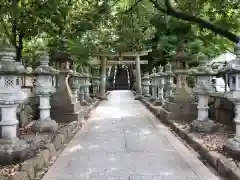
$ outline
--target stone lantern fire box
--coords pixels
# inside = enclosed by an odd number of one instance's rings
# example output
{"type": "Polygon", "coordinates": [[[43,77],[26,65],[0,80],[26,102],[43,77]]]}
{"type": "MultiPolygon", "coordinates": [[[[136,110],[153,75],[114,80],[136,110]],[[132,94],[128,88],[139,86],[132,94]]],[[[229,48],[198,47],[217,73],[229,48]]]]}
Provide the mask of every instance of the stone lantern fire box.
{"type": "Polygon", "coordinates": [[[18,139],[17,134],[17,127],[19,122],[16,116],[17,110],[18,105],[23,103],[26,100],[27,96],[21,89],[21,77],[25,72],[23,65],[19,62],[14,62],[15,54],[15,49],[10,47],[3,49],[2,55],[0,63],[0,97],[1,119],[0,124],[1,128],[0,149],[0,154],[1,164],[3,165],[15,163],[18,161],[21,161],[28,158],[28,154],[30,150],[29,144],[27,144],[24,140],[18,139]]]}

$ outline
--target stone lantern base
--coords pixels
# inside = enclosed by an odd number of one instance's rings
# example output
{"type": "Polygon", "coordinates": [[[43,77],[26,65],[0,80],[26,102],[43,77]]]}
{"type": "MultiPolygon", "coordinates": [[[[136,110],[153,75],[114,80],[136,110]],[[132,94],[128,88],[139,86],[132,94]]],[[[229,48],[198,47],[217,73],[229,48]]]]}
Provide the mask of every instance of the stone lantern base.
{"type": "Polygon", "coordinates": [[[144,98],[142,95],[138,94],[137,93],[134,99],[135,100],[140,100],[144,98]]]}
{"type": "Polygon", "coordinates": [[[33,124],[32,129],[35,132],[45,133],[46,132],[56,132],[58,129],[58,125],[55,120],[53,120],[49,118],[50,119],[40,120],[37,121],[33,124]]]}
{"type": "Polygon", "coordinates": [[[162,106],[163,104],[164,99],[163,101],[163,99],[159,99],[157,98],[153,103],[154,106],[162,106]]]}
{"type": "Polygon", "coordinates": [[[92,103],[93,101],[91,97],[87,96],[86,98],[85,96],[85,101],[88,103],[92,103]]]}
{"type": "Polygon", "coordinates": [[[107,96],[98,96],[98,99],[103,100],[108,100],[107,96]]]}
{"type": "Polygon", "coordinates": [[[25,142],[24,140],[16,139],[0,139],[0,153],[1,165],[3,165],[14,164],[14,163],[23,161],[29,158],[30,154],[30,145],[25,142]]]}
{"type": "Polygon", "coordinates": [[[217,126],[216,123],[215,123],[211,120],[199,121],[201,120],[194,120],[190,125],[192,131],[203,132],[212,132],[216,130],[217,130],[217,126]]]}
{"type": "Polygon", "coordinates": [[[151,97],[147,98],[147,102],[148,101],[152,103],[157,99],[157,96],[149,96],[151,97]]]}
{"type": "Polygon", "coordinates": [[[85,100],[81,100],[80,103],[81,106],[88,106],[90,104],[85,100]]]}
{"type": "Polygon", "coordinates": [[[229,155],[238,160],[240,160],[240,140],[238,140],[235,136],[234,138],[228,139],[223,147],[224,151],[226,151],[229,155]]]}

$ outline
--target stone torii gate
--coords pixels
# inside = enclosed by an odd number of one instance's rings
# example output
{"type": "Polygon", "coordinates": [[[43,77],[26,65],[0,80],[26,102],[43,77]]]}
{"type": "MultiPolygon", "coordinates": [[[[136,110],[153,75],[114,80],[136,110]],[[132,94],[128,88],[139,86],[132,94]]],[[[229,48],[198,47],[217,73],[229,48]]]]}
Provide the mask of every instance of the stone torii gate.
{"type": "Polygon", "coordinates": [[[136,66],[136,83],[137,93],[135,99],[137,99],[142,95],[141,78],[141,73],[140,64],[148,64],[148,61],[144,60],[145,61],[140,61],[140,57],[142,56],[146,56],[152,50],[146,50],[148,51],[134,52],[124,52],[120,53],[112,52],[101,52],[93,54],[95,56],[100,57],[100,59],[96,59],[90,62],[92,64],[96,64],[94,65],[100,64],[101,68],[101,72],[100,91],[100,96],[102,99],[106,99],[105,93],[106,81],[106,72],[107,64],[135,64],[136,66]],[[125,56],[126,57],[134,58],[134,60],[123,60],[125,56]],[[110,58],[119,58],[119,60],[110,60],[110,58]]]}

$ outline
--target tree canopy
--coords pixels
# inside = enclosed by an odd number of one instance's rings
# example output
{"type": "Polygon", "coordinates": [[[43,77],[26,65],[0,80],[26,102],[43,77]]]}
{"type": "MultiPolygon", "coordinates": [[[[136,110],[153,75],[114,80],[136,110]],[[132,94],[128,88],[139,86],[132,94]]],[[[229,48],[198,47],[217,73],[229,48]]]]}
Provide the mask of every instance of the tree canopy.
{"type": "Polygon", "coordinates": [[[172,60],[175,55],[178,48],[183,45],[185,51],[190,55],[193,60],[201,55],[205,55],[211,58],[227,50],[231,50],[234,43],[238,43],[239,39],[238,35],[240,27],[240,15],[239,11],[240,7],[238,0],[224,0],[220,1],[214,0],[198,0],[194,1],[188,0],[88,0],[43,0],[39,1],[29,0],[0,0],[1,5],[0,8],[1,17],[0,22],[0,42],[9,41],[16,49],[18,61],[23,61],[25,65],[34,66],[37,62],[38,56],[42,51],[46,51],[50,54],[58,50],[61,39],[66,39],[69,52],[75,59],[77,63],[87,63],[91,56],[92,52],[99,51],[115,51],[119,52],[152,49],[152,53],[147,57],[152,65],[164,64],[168,61],[172,60]]]}

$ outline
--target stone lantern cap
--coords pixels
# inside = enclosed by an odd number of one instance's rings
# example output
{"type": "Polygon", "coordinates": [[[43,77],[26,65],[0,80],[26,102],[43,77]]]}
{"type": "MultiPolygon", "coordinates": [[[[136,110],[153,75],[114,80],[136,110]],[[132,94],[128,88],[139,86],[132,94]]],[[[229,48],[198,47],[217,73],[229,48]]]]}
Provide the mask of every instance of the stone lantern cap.
{"type": "Polygon", "coordinates": [[[73,69],[71,69],[69,70],[69,74],[73,77],[80,77],[81,75],[81,73],[77,72],[77,68],[75,64],[73,64],[73,69]]]}
{"type": "Polygon", "coordinates": [[[164,75],[163,68],[161,65],[158,67],[158,73],[156,74],[160,75],[164,75]]]}
{"type": "Polygon", "coordinates": [[[146,74],[142,77],[142,80],[150,80],[150,77],[148,73],[146,74]]]}
{"type": "Polygon", "coordinates": [[[227,74],[231,75],[234,74],[240,74],[240,64],[228,64],[227,66],[220,70],[219,71],[218,75],[222,75],[227,74]]]}
{"type": "Polygon", "coordinates": [[[23,75],[25,73],[25,69],[21,62],[16,62],[15,59],[16,55],[15,50],[13,47],[5,47],[4,49],[3,47],[3,52],[1,53],[2,57],[0,63],[0,74],[5,75],[23,75]]]}
{"type": "Polygon", "coordinates": [[[213,69],[209,66],[205,65],[205,61],[206,63],[207,61],[205,56],[203,56],[199,58],[199,62],[202,64],[200,66],[193,68],[188,71],[188,74],[198,76],[214,76],[218,74],[218,71],[213,69]]]}
{"type": "Polygon", "coordinates": [[[226,65],[223,69],[219,70],[219,75],[227,74],[231,75],[232,74],[240,74],[240,42],[238,43],[237,43],[234,49],[236,56],[235,62],[237,63],[228,63],[227,66],[226,65]]]}
{"type": "Polygon", "coordinates": [[[189,54],[188,54],[184,51],[184,47],[182,46],[181,46],[177,49],[176,56],[175,57],[176,61],[185,61],[189,59],[190,59],[189,54]]]}
{"type": "Polygon", "coordinates": [[[153,67],[152,72],[150,75],[150,79],[151,78],[155,77],[157,73],[156,68],[157,67],[153,67]]]}
{"type": "Polygon", "coordinates": [[[165,66],[165,74],[164,72],[165,76],[174,76],[173,72],[172,71],[172,65],[168,62],[165,66]]]}
{"type": "Polygon", "coordinates": [[[198,66],[200,67],[193,68],[188,71],[188,72],[190,75],[203,76],[209,76],[207,75],[211,76],[214,76],[218,74],[218,71],[214,70],[210,67],[206,66],[198,66]]]}
{"type": "Polygon", "coordinates": [[[61,39],[59,43],[60,44],[59,47],[59,51],[55,53],[51,59],[52,61],[57,62],[62,62],[60,63],[68,61],[70,62],[74,61],[71,58],[70,54],[68,53],[68,49],[66,39],[61,39]]]}
{"type": "Polygon", "coordinates": [[[49,56],[47,55],[42,55],[42,57],[41,55],[39,59],[40,61],[40,65],[34,70],[33,74],[40,75],[52,75],[50,76],[57,75],[59,72],[59,70],[57,70],[54,68],[50,66],[49,65],[49,56]]]}

